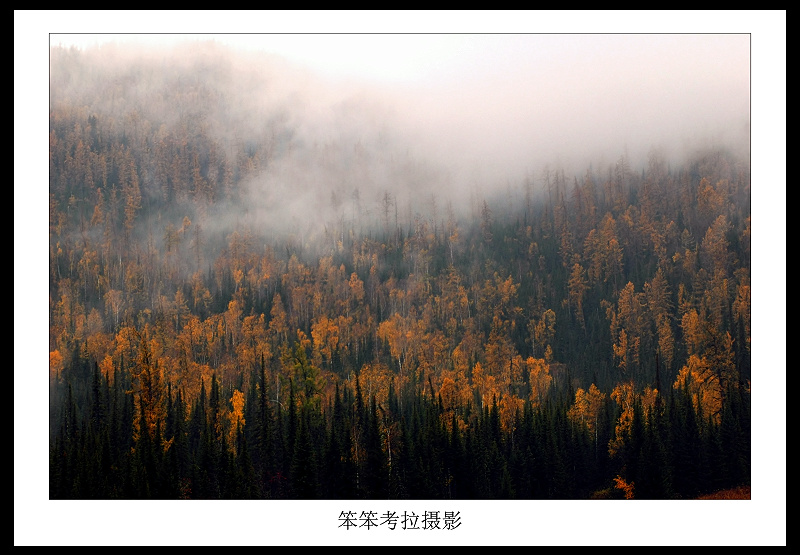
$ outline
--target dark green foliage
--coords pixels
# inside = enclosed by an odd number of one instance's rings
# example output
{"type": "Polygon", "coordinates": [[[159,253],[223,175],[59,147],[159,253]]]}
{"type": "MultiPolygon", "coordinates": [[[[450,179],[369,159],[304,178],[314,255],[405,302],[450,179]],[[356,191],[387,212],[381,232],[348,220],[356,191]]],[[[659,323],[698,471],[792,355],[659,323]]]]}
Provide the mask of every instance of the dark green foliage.
{"type": "Polygon", "coordinates": [[[462,432],[455,414],[444,420],[441,399],[417,388],[392,398],[391,407],[407,406],[406,417],[379,407],[373,395],[365,404],[357,379],[354,389],[337,383],[332,403],[324,409],[306,404],[300,408],[290,385],[289,405],[263,411],[262,380],[254,380],[246,396],[248,420],[236,431],[234,445],[228,445],[227,434],[215,434],[211,416],[219,412],[225,396],[215,375],[211,383],[212,394],[207,400],[204,385],[189,415],[181,391],[167,390],[167,414],[163,430],[160,423],[148,434],[142,415],[137,442],[118,437],[121,430],[132,430],[133,410],[118,410],[130,395],[102,382],[94,390],[107,390],[112,409],[99,411],[93,402],[84,415],[67,392],[59,430],[51,446],[51,498],[134,498],[255,499],[259,498],[340,499],[581,499],[608,488],[612,478],[619,474],[634,485],[637,499],[693,498],[711,490],[749,482],[748,408],[741,402],[745,394],[731,389],[720,423],[699,420],[686,387],[677,389],[645,412],[637,399],[631,429],[618,459],[610,460],[605,447],[615,425],[608,402],[599,415],[596,434],[570,422],[566,415],[570,405],[562,395],[537,408],[528,403],[516,414],[513,429],[503,432],[497,403],[488,405],[466,420],[470,425],[462,432]],[[255,459],[249,437],[264,441],[255,459]],[[131,445],[126,452],[113,445],[131,445]]]}
{"type": "Polygon", "coordinates": [[[291,496],[297,499],[315,499],[319,497],[319,490],[317,456],[317,452],[312,442],[311,433],[309,429],[309,422],[308,409],[302,411],[299,420],[298,430],[295,438],[289,473],[291,496]]]}

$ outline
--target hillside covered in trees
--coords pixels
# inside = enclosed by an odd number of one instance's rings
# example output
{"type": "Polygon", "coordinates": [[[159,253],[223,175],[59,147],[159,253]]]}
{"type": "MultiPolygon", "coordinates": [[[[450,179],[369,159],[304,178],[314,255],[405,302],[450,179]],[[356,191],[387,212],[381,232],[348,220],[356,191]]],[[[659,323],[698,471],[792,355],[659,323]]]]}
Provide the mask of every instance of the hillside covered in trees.
{"type": "Polygon", "coordinates": [[[50,498],[491,499],[690,498],[750,483],[750,165],[741,151],[720,146],[692,151],[679,161],[665,159],[655,148],[644,161],[631,161],[623,150],[611,163],[571,170],[550,164],[501,187],[453,187],[446,172],[405,145],[405,135],[379,123],[380,108],[354,99],[334,103],[321,115],[337,133],[321,133],[273,59],[258,60],[268,70],[256,73],[209,45],[179,56],[128,56],[110,50],[51,49],[49,188],[50,498]]]}

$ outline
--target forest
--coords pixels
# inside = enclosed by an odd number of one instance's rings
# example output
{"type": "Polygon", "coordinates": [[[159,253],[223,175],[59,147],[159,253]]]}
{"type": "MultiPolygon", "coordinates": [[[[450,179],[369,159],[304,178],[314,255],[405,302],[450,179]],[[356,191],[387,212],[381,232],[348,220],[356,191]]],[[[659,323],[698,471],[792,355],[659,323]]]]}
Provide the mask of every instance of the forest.
{"type": "Polygon", "coordinates": [[[719,490],[750,484],[750,259],[750,161],[746,153],[719,145],[695,149],[677,162],[652,149],[646,160],[631,160],[623,149],[612,162],[569,170],[554,163],[499,187],[448,187],[445,172],[406,147],[392,128],[371,127],[370,109],[354,101],[337,104],[331,117],[338,134],[316,135],[280,74],[254,74],[210,46],[179,57],[135,57],[110,64],[111,51],[59,48],[50,51],[49,160],[49,490],[51,499],[694,499],[719,490]]]}

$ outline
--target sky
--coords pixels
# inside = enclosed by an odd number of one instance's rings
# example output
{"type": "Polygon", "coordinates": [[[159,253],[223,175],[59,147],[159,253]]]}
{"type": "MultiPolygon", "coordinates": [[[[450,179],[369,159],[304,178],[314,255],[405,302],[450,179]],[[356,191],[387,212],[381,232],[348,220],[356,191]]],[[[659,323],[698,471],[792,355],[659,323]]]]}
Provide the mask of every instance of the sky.
{"type": "MultiPolygon", "coordinates": [[[[74,44],[82,48],[107,39],[167,45],[176,38],[209,38],[243,49],[268,49],[351,90],[379,91],[419,140],[420,148],[455,166],[495,174],[501,169],[514,177],[551,161],[582,166],[586,160],[614,160],[624,147],[633,158],[657,145],[674,154],[693,140],[750,138],[753,164],[753,311],[754,377],[760,360],[777,378],[778,401],[759,395],[758,382],[754,383],[754,423],[764,422],[758,408],[779,411],[771,417],[785,422],[785,222],[785,11],[652,12],[279,12],[15,11],[15,166],[34,168],[30,173],[15,172],[15,352],[31,352],[29,327],[42,333],[33,355],[47,369],[46,328],[36,316],[45,313],[46,191],[35,184],[47,183],[43,152],[32,156],[30,146],[47,148],[47,58],[49,44],[74,44]],[[30,267],[40,278],[30,296],[24,293],[30,267]],[[768,342],[777,359],[755,352],[768,342]],[[35,298],[29,308],[21,299],[35,298]]],[[[341,510],[427,510],[418,503],[393,503],[235,504],[192,502],[147,504],[155,536],[146,540],[115,536],[120,513],[132,509],[104,503],[47,501],[47,452],[43,441],[26,451],[19,407],[30,372],[15,356],[15,545],[117,544],[292,544],[300,535],[307,544],[418,544],[424,540],[406,535],[341,535],[336,518],[341,510]],[[196,536],[169,537],[173,517],[190,530],[204,522],[196,536]],[[79,523],[91,519],[98,539],[89,539],[79,523]],[[20,458],[25,451],[37,460],[33,465],[20,458]],[[307,537],[307,528],[320,530],[319,537],[307,537]],[[34,472],[24,491],[20,483],[34,472]]],[[[435,510],[461,510],[465,521],[458,536],[426,536],[427,544],[588,545],[785,545],[785,466],[767,471],[766,452],[785,465],[785,438],[778,428],[778,437],[753,433],[754,497],[750,502],[694,505],[638,502],[633,510],[615,504],[613,510],[590,503],[526,503],[494,510],[486,503],[436,504],[435,510]],[[650,509],[668,524],[673,516],[685,522],[684,536],[665,537],[673,527],[650,530],[650,509]],[[628,519],[625,536],[610,535],[615,517],[628,519]],[[732,530],[730,537],[707,536],[703,529],[732,530]],[[730,527],[743,520],[752,526],[730,527]]],[[[36,381],[47,387],[46,372],[38,371],[36,381]]]]}
{"type": "MultiPolygon", "coordinates": [[[[435,194],[440,207],[452,206],[458,218],[484,199],[496,204],[530,177],[534,192],[544,193],[543,172],[564,170],[568,184],[574,176],[581,182],[589,166],[600,176],[624,154],[633,172],[646,168],[649,152],[656,149],[664,160],[680,166],[693,146],[723,143],[745,152],[749,149],[750,101],[750,35],[745,33],[691,34],[470,33],[252,34],[56,34],[50,36],[51,44],[90,49],[113,42],[116,48],[104,50],[104,61],[119,67],[136,48],[187,60],[209,41],[225,46],[239,69],[263,73],[263,79],[238,79],[238,72],[224,84],[232,105],[252,122],[260,109],[269,112],[285,101],[298,145],[363,144],[372,155],[337,172],[328,170],[323,174],[305,157],[284,157],[243,186],[250,194],[248,216],[258,228],[289,229],[305,238],[320,237],[339,218],[330,204],[331,190],[349,196],[342,188],[358,186],[363,205],[375,218],[386,190],[397,198],[402,224],[411,222],[415,213],[431,216],[430,195],[435,194]],[[423,179],[404,163],[409,159],[430,170],[423,179]],[[187,41],[198,46],[188,52],[172,48],[187,41]],[[311,223],[304,216],[309,209],[319,216],[311,223]],[[244,56],[240,53],[269,53],[269,57],[244,56]],[[384,141],[378,150],[378,129],[384,141]]],[[[217,131],[230,137],[232,129],[244,130],[220,117],[217,131]]],[[[217,216],[220,226],[240,219],[217,216]]]]}
{"type": "Polygon", "coordinates": [[[743,144],[749,137],[750,79],[750,36],[744,33],[692,34],[456,34],[372,33],[352,34],[307,33],[301,34],[52,34],[51,43],[85,48],[107,42],[167,47],[181,40],[213,40],[239,50],[274,53],[345,90],[376,99],[393,111],[420,151],[446,165],[460,181],[496,176],[499,182],[539,171],[546,164],[563,166],[580,174],[590,162],[608,165],[625,150],[633,163],[644,163],[650,148],[658,148],[668,157],[680,157],[685,147],[714,138],[743,144]]]}

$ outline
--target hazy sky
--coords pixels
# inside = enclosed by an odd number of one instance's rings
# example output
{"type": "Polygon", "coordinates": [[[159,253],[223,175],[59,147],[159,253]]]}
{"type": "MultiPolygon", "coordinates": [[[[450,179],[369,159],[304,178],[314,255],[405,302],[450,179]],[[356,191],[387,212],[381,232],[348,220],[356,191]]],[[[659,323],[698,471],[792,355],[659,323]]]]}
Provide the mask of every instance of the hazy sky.
{"type": "MultiPolygon", "coordinates": [[[[764,411],[768,404],[773,424],[785,422],[785,224],[785,11],[611,12],[235,12],[15,11],[15,352],[32,354],[25,367],[15,355],[15,545],[82,544],[93,541],[83,527],[90,520],[101,544],[290,544],[298,534],[309,544],[488,545],[550,544],[669,545],[785,545],[785,467],[767,469],[766,457],[785,466],[785,435],[766,435],[764,411]],[[503,165],[516,172],[555,155],[594,156],[605,147],[616,157],[622,144],[633,153],[657,140],[671,147],[693,133],[718,136],[743,131],[750,105],[753,167],[753,314],[754,376],[758,375],[769,350],[770,385],[778,397],[765,399],[754,378],[753,501],[714,506],[713,516],[704,505],[679,505],[685,533],[673,537],[674,507],[646,505],[658,515],[613,504],[616,517],[628,520],[623,537],[609,534],[618,530],[603,507],[590,503],[519,503],[515,511],[487,511],[484,504],[356,503],[292,503],[225,506],[200,502],[181,504],[179,512],[166,510],[163,503],[142,503],[147,509],[126,515],[130,525],[147,513],[156,517],[128,529],[131,535],[149,525],[153,533],[142,538],[112,536],[129,507],[87,502],[47,503],[47,444],[20,444],[29,435],[30,412],[19,413],[31,378],[43,393],[47,387],[46,306],[47,176],[47,62],[51,33],[70,33],[53,40],[86,44],[119,36],[79,36],[74,33],[135,33],[137,40],[154,40],[143,34],[215,31],[213,38],[243,48],[267,48],[336,79],[357,80],[362,87],[380,87],[405,121],[416,125],[425,145],[449,159],[503,165]],[[461,510],[465,522],[458,536],[430,533],[422,539],[400,531],[392,537],[336,530],[340,510],[461,510]],[[663,522],[657,538],[648,526],[657,519],[663,522]],[[188,532],[177,538],[170,535],[176,523],[188,532]],[[320,532],[316,540],[303,535],[309,527],[320,532]],[[32,327],[42,339],[29,346],[32,327]],[[23,480],[22,469],[35,469],[31,479],[23,480]],[[280,33],[277,37],[242,33],[280,33]]],[[[36,429],[46,433],[47,411],[40,407],[36,429]]]]}
{"type": "MultiPolygon", "coordinates": [[[[524,178],[532,178],[534,192],[544,192],[543,169],[564,170],[568,183],[591,167],[601,176],[624,152],[634,173],[645,167],[649,150],[656,148],[666,160],[683,163],[690,148],[724,144],[748,153],[750,126],[750,34],[719,34],[375,34],[53,34],[51,44],[92,50],[103,44],[103,62],[121,68],[130,57],[145,55],[188,61],[193,54],[215,56],[222,49],[242,72],[230,74],[227,82],[209,85],[228,91],[226,112],[237,111],[243,119],[220,119],[216,132],[229,136],[234,132],[248,134],[242,126],[285,102],[297,144],[334,144],[347,148],[360,144],[370,153],[342,174],[306,156],[282,157],[241,187],[250,193],[248,216],[255,227],[297,232],[305,239],[319,237],[342,216],[330,203],[332,190],[347,198],[358,186],[364,208],[372,209],[371,223],[377,226],[377,214],[385,190],[397,198],[402,223],[409,224],[416,212],[432,217],[429,200],[435,193],[441,206],[452,204],[458,218],[485,197],[493,203],[510,191],[520,191],[524,178]],[[423,175],[405,164],[409,159],[430,169],[423,175]],[[209,40],[228,48],[204,50],[209,40]],[[316,218],[304,217],[310,209],[316,218]]],[[[239,215],[214,217],[221,225],[242,219],[239,215]]]]}
{"type": "Polygon", "coordinates": [[[397,119],[410,131],[419,150],[459,171],[477,172],[504,180],[540,170],[545,163],[557,163],[581,173],[589,162],[613,162],[625,149],[634,162],[642,160],[651,147],[661,148],[667,156],[680,156],[682,147],[711,140],[744,142],[749,134],[750,88],[750,35],[745,33],[721,34],[408,34],[347,34],[309,33],[293,34],[52,34],[51,43],[84,47],[107,42],[167,46],[181,40],[212,40],[240,49],[274,53],[341,86],[378,100],[393,109],[397,119]]]}

